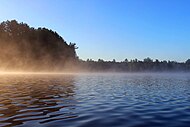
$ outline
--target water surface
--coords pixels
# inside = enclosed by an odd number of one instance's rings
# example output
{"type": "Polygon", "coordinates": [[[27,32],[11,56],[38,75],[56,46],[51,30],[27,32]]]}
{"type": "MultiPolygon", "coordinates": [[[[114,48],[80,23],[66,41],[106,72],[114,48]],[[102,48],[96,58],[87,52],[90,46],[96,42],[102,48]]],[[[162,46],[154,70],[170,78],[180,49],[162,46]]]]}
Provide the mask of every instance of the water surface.
{"type": "Polygon", "coordinates": [[[116,73],[114,74],[56,74],[52,75],[42,74],[31,74],[23,75],[25,74],[13,75],[0,75],[0,126],[37,127],[48,127],[52,126],[61,127],[65,126],[68,127],[113,127],[158,126],[165,126],[169,127],[180,126],[190,126],[190,75],[187,73],[178,73],[173,74],[165,73],[147,73],[120,74],[116,73]]]}

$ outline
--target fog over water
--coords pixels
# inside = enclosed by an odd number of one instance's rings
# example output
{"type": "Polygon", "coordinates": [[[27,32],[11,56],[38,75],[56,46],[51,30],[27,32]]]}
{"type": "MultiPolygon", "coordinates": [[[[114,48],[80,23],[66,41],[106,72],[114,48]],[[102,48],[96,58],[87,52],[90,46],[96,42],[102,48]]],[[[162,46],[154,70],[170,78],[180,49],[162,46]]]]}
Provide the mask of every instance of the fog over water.
{"type": "Polygon", "coordinates": [[[0,17],[0,127],[190,127],[190,29],[190,1],[170,0],[89,0],[31,0],[1,0],[0,7],[1,16],[0,17]]]}
{"type": "Polygon", "coordinates": [[[15,20],[8,20],[0,23],[0,48],[1,46],[0,55],[0,71],[15,72],[76,72],[159,72],[169,72],[178,71],[190,72],[190,59],[187,58],[187,60],[183,62],[178,62],[174,61],[166,60],[161,61],[157,59],[153,59],[148,57],[143,60],[133,59],[129,60],[126,58],[122,61],[117,62],[114,58],[110,61],[106,61],[102,59],[94,60],[90,59],[84,60],[80,59],[80,56],[77,56],[76,51],[78,48],[76,42],[69,42],[65,41],[63,37],[60,36],[57,32],[47,28],[40,28],[42,27],[36,28],[30,27],[27,23],[19,22],[15,20]]]}
{"type": "Polygon", "coordinates": [[[116,62],[114,58],[113,61],[105,61],[101,59],[95,61],[91,59],[86,60],[81,60],[76,53],[77,48],[75,43],[68,43],[60,36],[56,32],[46,28],[33,28],[24,23],[19,23],[15,20],[2,22],[0,25],[0,113],[0,126],[5,127],[13,126],[24,127],[34,127],[56,126],[60,127],[64,126],[71,127],[113,127],[118,126],[123,127],[127,126],[131,127],[140,126],[188,126],[190,117],[189,108],[190,102],[189,98],[190,92],[190,59],[184,62],[154,60],[148,57],[141,61],[136,59],[128,61],[126,58],[124,61],[116,62]]]}

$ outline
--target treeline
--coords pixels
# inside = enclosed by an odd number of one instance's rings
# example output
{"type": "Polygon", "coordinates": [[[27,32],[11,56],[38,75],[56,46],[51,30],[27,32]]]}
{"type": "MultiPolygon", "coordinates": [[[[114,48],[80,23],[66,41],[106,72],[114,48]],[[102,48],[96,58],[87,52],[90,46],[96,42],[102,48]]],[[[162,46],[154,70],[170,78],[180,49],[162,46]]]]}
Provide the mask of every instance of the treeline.
{"type": "Polygon", "coordinates": [[[78,63],[78,64],[82,70],[90,71],[95,72],[103,72],[101,71],[108,72],[146,72],[162,72],[169,71],[167,72],[180,71],[186,72],[190,71],[190,59],[184,62],[168,61],[159,61],[157,58],[154,62],[154,60],[150,58],[146,58],[142,61],[136,59],[128,61],[126,58],[124,61],[120,62],[116,62],[114,58],[113,61],[105,61],[101,59],[100,59],[97,61],[95,61],[91,59],[87,59],[86,61],[80,60],[78,63]]]}
{"type": "Polygon", "coordinates": [[[0,69],[3,70],[8,70],[6,69],[13,70],[37,70],[35,71],[42,70],[55,70],[57,67],[57,70],[64,67],[68,62],[72,62],[77,60],[77,58],[75,50],[76,48],[75,43],[71,43],[67,44],[65,40],[57,33],[53,31],[46,28],[40,28],[34,29],[36,28],[31,27],[25,23],[19,23],[15,20],[10,20],[12,21],[5,21],[1,23],[0,24],[0,69]]]}
{"type": "Polygon", "coordinates": [[[46,28],[40,28],[34,29],[36,28],[31,27],[25,23],[18,23],[15,19],[10,21],[5,21],[0,24],[0,71],[5,70],[17,71],[21,70],[28,71],[79,71],[102,72],[107,72],[111,71],[122,72],[133,72],[156,71],[190,71],[190,59],[185,62],[165,61],[154,60],[147,58],[142,61],[136,59],[128,61],[127,59],[121,62],[116,62],[115,60],[111,61],[105,61],[101,59],[96,61],[89,59],[85,61],[78,59],[75,50],[77,48],[75,43],[71,43],[67,44],[67,42],[59,35],[54,31],[50,30],[46,28]]]}

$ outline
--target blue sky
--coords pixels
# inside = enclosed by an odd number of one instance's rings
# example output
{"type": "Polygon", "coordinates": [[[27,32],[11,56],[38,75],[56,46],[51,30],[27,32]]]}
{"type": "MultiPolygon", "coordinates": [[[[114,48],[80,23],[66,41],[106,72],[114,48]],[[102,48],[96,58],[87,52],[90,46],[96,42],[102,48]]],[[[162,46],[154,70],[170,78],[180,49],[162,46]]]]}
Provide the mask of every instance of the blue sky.
{"type": "Polygon", "coordinates": [[[132,59],[138,58],[136,59],[142,60],[147,57],[150,57],[154,59],[184,61],[190,58],[190,7],[189,9],[190,1],[188,0],[1,0],[0,9],[0,22],[7,20],[15,19],[20,22],[24,22],[33,27],[46,27],[58,32],[67,42],[75,42],[79,48],[77,51],[78,57],[85,60],[89,58],[96,60],[99,58],[107,60],[115,59],[122,62],[125,58],[132,59]]]}

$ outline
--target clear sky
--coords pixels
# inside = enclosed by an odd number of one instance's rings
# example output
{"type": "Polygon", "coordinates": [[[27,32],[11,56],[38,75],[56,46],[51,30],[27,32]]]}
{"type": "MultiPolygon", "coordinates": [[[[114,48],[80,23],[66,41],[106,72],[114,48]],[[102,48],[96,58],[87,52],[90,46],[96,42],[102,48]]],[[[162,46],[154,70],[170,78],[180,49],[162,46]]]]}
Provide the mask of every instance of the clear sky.
{"type": "Polygon", "coordinates": [[[33,27],[46,27],[58,32],[67,42],[75,42],[79,48],[77,51],[78,57],[85,60],[89,58],[96,60],[99,58],[107,60],[117,59],[115,61],[121,61],[126,58],[130,59],[134,59],[136,58],[142,60],[146,57],[150,57],[154,59],[184,61],[190,58],[190,0],[1,0],[0,7],[0,22],[7,20],[15,19],[20,22],[24,22],[33,27]]]}

